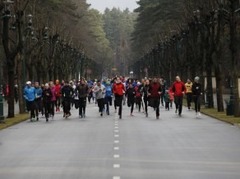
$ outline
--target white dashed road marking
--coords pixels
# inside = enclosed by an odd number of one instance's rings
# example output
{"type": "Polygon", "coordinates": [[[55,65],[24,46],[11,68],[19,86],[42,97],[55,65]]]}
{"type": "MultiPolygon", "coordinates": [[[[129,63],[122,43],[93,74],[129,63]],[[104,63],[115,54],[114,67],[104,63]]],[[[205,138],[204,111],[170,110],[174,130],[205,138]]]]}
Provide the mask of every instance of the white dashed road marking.
{"type": "Polygon", "coordinates": [[[121,179],[120,176],[114,176],[113,179],[121,179]]]}
{"type": "Polygon", "coordinates": [[[114,163],[113,168],[120,168],[120,164],[115,164],[114,163]]]}
{"type": "Polygon", "coordinates": [[[118,154],[114,155],[114,158],[120,158],[120,155],[116,155],[118,154]]]}
{"type": "MultiPolygon", "coordinates": [[[[119,138],[120,134],[119,136],[119,125],[118,121],[119,123],[118,115],[115,116],[114,131],[114,137],[115,139],[119,138]]],[[[121,142],[118,140],[114,140],[114,144],[116,145],[114,148],[114,151],[119,151],[119,146],[118,146],[115,144],[119,144],[121,142]]],[[[119,159],[120,157],[120,155],[118,154],[114,154],[113,157],[115,160],[119,159]]],[[[120,164],[113,164],[113,168],[116,169],[120,168],[120,164]]],[[[121,179],[121,177],[119,176],[113,176],[113,179],[121,179]]]]}
{"type": "Polygon", "coordinates": [[[117,147],[114,147],[114,150],[119,150],[121,148],[117,147]]]}
{"type": "Polygon", "coordinates": [[[118,140],[115,140],[114,143],[117,144],[121,141],[118,140]]]}

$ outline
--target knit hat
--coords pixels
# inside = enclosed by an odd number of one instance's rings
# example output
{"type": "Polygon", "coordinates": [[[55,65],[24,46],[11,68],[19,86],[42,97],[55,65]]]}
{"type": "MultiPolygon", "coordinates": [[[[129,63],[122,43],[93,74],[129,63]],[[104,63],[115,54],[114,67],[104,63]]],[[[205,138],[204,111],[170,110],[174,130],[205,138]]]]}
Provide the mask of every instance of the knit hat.
{"type": "Polygon", "coordinates": [[[194,80],[197,81],[201,80],[200,79],[197,75],[194,80]]]}

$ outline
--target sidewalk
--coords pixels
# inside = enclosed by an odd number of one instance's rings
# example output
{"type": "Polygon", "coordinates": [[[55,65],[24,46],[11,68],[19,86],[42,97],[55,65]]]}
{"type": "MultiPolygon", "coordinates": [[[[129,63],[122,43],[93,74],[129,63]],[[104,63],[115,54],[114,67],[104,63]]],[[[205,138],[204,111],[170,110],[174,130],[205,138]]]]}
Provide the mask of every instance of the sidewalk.
{"type": "Polygon", "coordinates": [[[17,103],[15,103],[15,117],[13,118],[7,118],[8,112],[8,105],[6,101],[4,101],[4,114],[5,118],[4,123],[1,123],[0,126],[0,130],[3,129],[4,129],[17,124],[22,122],[28,119],[29,119],[29,115],[28,113],[24,114],[19,114],[19,104],[17,103]]]}

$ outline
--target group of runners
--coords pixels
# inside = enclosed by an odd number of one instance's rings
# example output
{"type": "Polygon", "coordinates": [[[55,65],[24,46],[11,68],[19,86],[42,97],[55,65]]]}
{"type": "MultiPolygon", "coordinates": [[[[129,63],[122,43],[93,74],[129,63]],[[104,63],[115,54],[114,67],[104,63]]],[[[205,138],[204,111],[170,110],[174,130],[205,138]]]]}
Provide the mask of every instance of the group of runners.
{"type": "Polygon", "coordinates": [[[120,119],[122,118],[122,106],[126,104],[130,109],[130,116],[134,116],[133,112],[135,108],[140,112],[144,112],[147,118],[149,113],[148,107],[152,107],[154,110],[156,115],[156,119],[160,119],[160,105],[164,106],[166,110],[170,110],[174,102],[176,108],[175,113],[181,116],[182,112],[183,98],[186,94],[188,109],[191,110],[191,104],[193,101],[197,117],[201,116],[200,112],[202,89],[201,85],[199,81],[199,77],[196,76],[193,83],[189,78],[186,83],[182,82],[179,76],[176,76],[176,80],[171,85],[167,85],[165,80],[162,78],[153,78],[151,79],[145,78],[141,80],[131,79],[125,79],[122,77],[117,77],[110,79],[87,81],[83,78],[78,81],[62,81],[60,84],[59,80],[49,82],[41,85],[37,82],[33,83],[30,81],[26,82],[26,85],[24,89],[24,97],[26,101],[27,110],[30,111],[30,121],[39,121],[39,114],[43,114],[48,122],[50,117],[53,118],[56,112],[60,112],[61,107],[63,110],[63,117],[68,118],[71,114],[71,108],[75,108],[79,110],[79,118],[86,118],[86,112],[87,100],[90,104],[92,102],[98,105],[99,114],[101,118],[105,114],[110,116],[110,107],[113,106],[120,119]]]}

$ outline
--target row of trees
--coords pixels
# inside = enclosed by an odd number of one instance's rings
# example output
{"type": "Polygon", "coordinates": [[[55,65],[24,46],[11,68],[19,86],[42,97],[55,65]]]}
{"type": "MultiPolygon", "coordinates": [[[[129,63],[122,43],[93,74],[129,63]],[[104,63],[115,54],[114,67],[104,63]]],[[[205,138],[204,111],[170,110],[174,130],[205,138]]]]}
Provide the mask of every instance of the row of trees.
{"type": "Polygon", "coordinates": [[[111,10],[107,8],[103,14],[104,28],[106,35],[110,42],[110,46],[114,54],[113,60],[111,66],[113,68],[107,68],[110,70],[112,69],[112,71],[108,73],[113,75],[120,74],[125,76],[129,74],[129,70],[128,67],[132,60],[131,41],[131,35],[134,30],[134,26],[136,18],[137,18],[137,14],[129,11],[128,9],[122,10],[115,8],[111,9],[111,10]]]}
{"type": "Polygon", "coordinates": [[[39,1],[35,0],[31,1],[27,0],[0,0],[0,9],[3,13],[0,24],[2,41],[0,54],[1,56],[1,78],[0,84],[9,84],[8,109],[8,117],[14,117],[14,86],[17,82],[19,91],[19,105],[21,113],[25,112],[22,96],[22,92],[23,86],[27,80],[44,82],[56,79],[63,79],[68,80],[72,78],[78,79],[79,75],[91,78],[100,76],[101,72],[102,62],[106,64],[111,62],[113,54],[110,44],[103,29],[104,25],[102,16],[97,10],[89,9],[90,5],[86,3],[86,0],[43,0],[39,1]]]}
{"type": "Polygon", "coordinates": [[[192,78],[196,75],[201,76],[203,85],[206,77],[206,102],[208,107],[213,108],[213,82],[212,77],[216,77],[216,87],[218,111],[223,111],[223,88],[226,77],[230,79],[229,85],[232,89],[232,95],[234,98],[234,116],[240,116],[239,95],[239,65],[240,58],[239,37],[240,17],[239,19],[240,7],[239,0],[175,0],[174,2],[167,0],[157,0],[150,3],[144,0],[139,0],[140,7],[135,11],[139,12],[136,28],[133,34],[133,49],[136,55],[142,55],[134,64],[135,70],[140,76],[144,76],[149,72],[149,76],[162,75],[171,83],[176,75],[180,75],[185,79],[192,78]]]}

